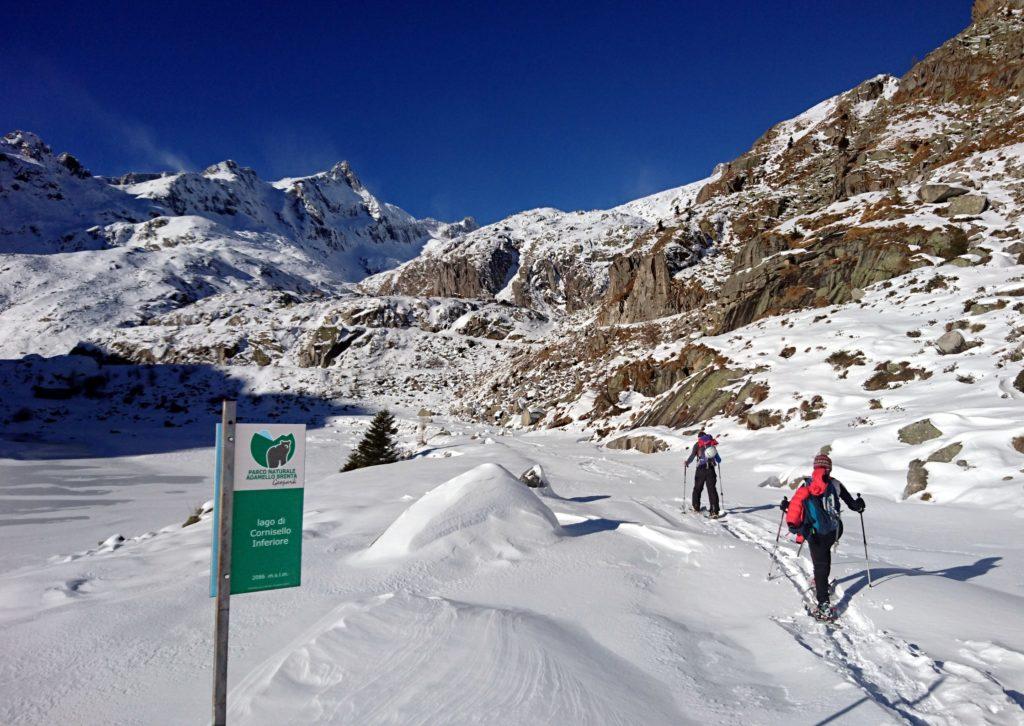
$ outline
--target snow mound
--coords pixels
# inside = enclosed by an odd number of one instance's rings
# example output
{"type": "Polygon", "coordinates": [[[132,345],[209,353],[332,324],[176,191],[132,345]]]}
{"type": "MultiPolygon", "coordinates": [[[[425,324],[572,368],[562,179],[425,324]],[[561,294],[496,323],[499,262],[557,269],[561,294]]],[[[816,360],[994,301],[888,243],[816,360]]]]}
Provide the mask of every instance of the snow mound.
{"type": "Polygon", "coordinates": [[[593,723],[597,713],[601,724],[665,724],[681,722],[670,689],[627,661],[582,630],[533,612],[486,606],[401,592],[379,596],[365,603],[344,603],[288,648],[252,671],[231,693],[229,706],[231,719],[248,724],[306,724],[310,723],[399,724],[556,724],[593,723]]]}
{"type": "Polygon", "coordinates": [[[562,531],[554,514],[539,498],[502,466],[487,462],[434,488],[407,509],[360,557],[365,561],[389,560],[427,552],[461,553],[480,559],[516,559],[522,551],[554,542],[562,531]]]}

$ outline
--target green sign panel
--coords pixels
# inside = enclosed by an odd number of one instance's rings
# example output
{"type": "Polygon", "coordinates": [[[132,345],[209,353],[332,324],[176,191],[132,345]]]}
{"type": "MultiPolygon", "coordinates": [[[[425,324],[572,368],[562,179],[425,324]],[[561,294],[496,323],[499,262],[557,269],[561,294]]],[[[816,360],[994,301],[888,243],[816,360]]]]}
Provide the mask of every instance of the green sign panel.
{"type": "MultiPolygon", "coordinates": [[[[305,425],[238,424],[236,428],[231,563],[231,594],[237,594],[299,586],[301,579],[301,547],[304,483],[305,425]]],[[[211,595],[216,593],[216,577],[211,579],[211,595]]],[[[216,544],[215,540],[213,570],[216,571],[216,544]]],[[[221,450],[218,431],[218,452],[221,450]]]]}

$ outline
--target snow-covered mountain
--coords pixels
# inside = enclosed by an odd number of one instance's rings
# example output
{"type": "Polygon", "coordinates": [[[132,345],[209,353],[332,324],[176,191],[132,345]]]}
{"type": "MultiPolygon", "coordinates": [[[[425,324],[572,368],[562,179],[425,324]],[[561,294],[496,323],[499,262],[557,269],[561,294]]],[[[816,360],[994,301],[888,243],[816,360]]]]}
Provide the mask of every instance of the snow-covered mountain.
{"type": "Polygon", "coordinates": [[[398,207],[376,200],[344,162],[321,174],[266,183],[254,171],[227,160],[198,173],[130,174],[112,181],[93,176],[70,154],[55,155],[36,135],[13,131],[0,141],[0,326],[4,331],[0,352],[7,356],[65,353],[97,327],[133,326],[213,294],[261,290],[284,291],[301,296],[338,294],[348,283],[416,256],[427,242],[474,228],[470,218],[455,225],[416,219],[398,207]]]}
{"type": "Polygon", "coordinates": [[[370,195],[344,163],[315,176],[269,183],[230,161],[197,173],[137,173],[101,180],[29,133],[9,133],[0,146],[0,636],[3,648],[1,723],[194,723],[209,717],[207,700],[179,696],[209,689],[213,425],[222,398],[237,399],[239,420],[306,423],[302,587],[248,596],[232,607],[230,710],[232,723],[479,723],[538,724],[825,723],[1024,724],[1024,555],[1020,535],[1024,463],[1024,0],[976,0],[971,26],[898,78],[879,75],[772,127],[741,157],[716,167],[708,178],[608,210],[576,212],[537,208],[484,227],[417,220],[370,195]],[[784,528],[779,508],[819,452],[831,454],[834,476],[866,503],[862,518],[844,508],[845,535],[832,546],[830,580],[784,528]],[[681,466],[702,424],[718,438],[721,518],[707,520],[692,508],[693,470],[681,466]],[[399,462],[339,473],[375,409],[395,411],[399,462]],[[812,619],[814,583],[827,583],[838,624],[812,619]]]}
{"type": "MultiPolygon", "coordinates": [[[[223,365],[268,387],[294,379],[300,369],[320,369],[308,393],[328,398],[390,391],[410,405],[428,403],[460,415],[511,426],[572,427],[606,438],[625,428],[686,428],[712,418],[749,430],[827,427],[824,420],[858,422],[865,406],[889,405],[871,394],[876,372],[892,376],[889,387],[939,411],[965,395],[1001,410],[1021,394],[1017,283],[1022,273],[1023,138],[1024,16],[1016,5],[979,3],[972,25],[898,78],[880,74],[771,128],[741,157],[718,166],[708,178],[611,209],[581,212],[537,208],[477,229],[470,219],[453,225],[417,219],[372,197],[345,163],[321,174],[266,184],[253,171],[225,161],[200,173],[130,174],[112,181],[93,178],[68,156],[56,157],[31,134],[12,134],[4,139],[4,239],[10,242],[0,270],[4,354],[65,354],[75,348],[101,358],[139,363],[223,365]],[[788,391],[794,364],[828,373],[847,352],[865,365],[844,368],[836,380],[809,374],[801,390],[788,391]],[[930,347],[945,331],[967,331],[969,347],[933,361],[930,347]],[[775,325],[807,332],[776,341],[766,332],[775,325]],[[846,328],[862,330],[857,351],[849,350],[846,328]]],[[[891,464],[901,477],[915,453],[896,447],[891,464]]]]}
{"type": "Polygon", "coordinates": [[[118,222],[135,223],[147,220],[156,213],[153,206],[145,201],[133,198],[90,174],[75,157],[67,153],[56,155],[36,134],[16,130],[0,138],[0,253],[43,253],[101,248],[105,243],[100,228],[118,222]]]}
{"type": "Polygon", "coordinates": [[[416,259],[364,281],[360,287],[370,292],[425,296],[495,299],[538,310],[570,313],[592,307],[607,293],[611,263],[629,249],[639,235],[659,227],[689,205],[702,186],[700,181],[606,210],[566,212],[551,208],[529,210],[453,239],[429,243],[416,259]]]}

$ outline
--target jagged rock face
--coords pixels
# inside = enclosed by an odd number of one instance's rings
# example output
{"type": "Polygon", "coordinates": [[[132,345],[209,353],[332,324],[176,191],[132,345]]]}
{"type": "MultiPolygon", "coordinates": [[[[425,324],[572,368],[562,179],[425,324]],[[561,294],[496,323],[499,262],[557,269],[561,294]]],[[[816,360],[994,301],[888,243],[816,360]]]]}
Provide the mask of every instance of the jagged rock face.
{"type": "MultiPolygon", "coordinates": [[[[602,301],[609,286],[609,270],[614,258],[628,250],[648,230],[664,231],[659,222],[696,193],[696,186],[672,190],[613,209],[588,212],[564,212],[553,209],[533,209],[452,239],[444,244],[429,244],[422,255],[395,270],[363,281],[362,289],[378,294],[437,295],[495,298],[548,313],[572,313],[589,310],[602,301]]],[[[682,249],[683,244],[670,245],[682,249]]]]}
{"type": "Polygon", "coordinates": [[[612,262],[608,272],[608,287],[598,314],[598,323],[611,324],[664,317],[699,307],[711,299],[710,291],[691,277],[681,277],[678,273],[695,267],[709,250],[709,240],[702,235],[686,236],[678,230],[673,230],[649,251],[617,256],[612,262]]]}
{"type": "Polygon", "coordinates": [[[910,70],[902,80],[897,100],[901,100],[904,95],[922,95],[945,101],[952,100],[979,99],[1024,88],[1024,60],[1021,55],[1024,44],[1020,31],[1019,14],[1024,7],[1019,0],[981,0],[975,3],[972,14],[973,26],[970,30],[945,43],[910,70]]]}
{"type": "Polygon", "coordinates": [[[975,22],[994,15],[998,12],[1010,9],[1020,9],[1024,8],[1024,0],[975,0],[972,9],[972,21],[975,22]]]}
{"type": "Polygon", "coordinates": [[[36,134],[14,131],[0,139],[0,251],[38,254],[103,248],[107,242],[98,227],[119,222],[140,222],[158,214],[152,204],[138,200],[111,187],[104,180],[93,177],[71,154],[56,155],[36,134]]]}
{"type": "Polygon", "coordinates": [[[737,259],[749,265],[732,274],[720,288],[713,331],[726,332],[764,317],[804,307],[818,307],[852,301],[857,290],[930,263],[920,253],[951,260],[967,251],[967,235],[956,226],[934,229],[891,227],[857,227],[829,232],[814,240],[789,240],[777,235],[759,236],[750,241],[737,255],[737,259]],[[797,244],[799,251],[790,251],[797,244]]]}
{"type": "Polygon", "coordinates": [[[768,395],[764,385],[747,382],[735,391],[726,390],[734,383],[749,377],[747,372],[730,367],[729,362],[712,349],[701,345],[685,348],[677,357],[667,361],[657,361],[647,358],[620,367],[607,379],[595,402],[594,413],[598,416],[614,416],[621,412],[617,403],[624,392],[632,392],[654,399],[644,414],[633,422],[632,426],[658,426],[681,427],[696,424],[718,415],[741,415],[768,395]]]}
{"type": "MultiPolygon", "coordinates": [[[[685,215],[688,227],[708,230],[714,247],[733,257],[733,276],[717,279],[727,299],[744,289],[741,313],[724,312],[725,329],[780,309],[849,300],[840,283],[826,278],[824,291],[809,283],[823,275],[800,273],[799,284],[815,288],[799,295],[785,280],[795,274],[783,266],[757,272],[752,281],[750,268],[759,261],[750,252],[766,245],[781,251],[786,247],[774,241],[786,221],[804,217],[821,227],[830,224],[825,209],[832,203],[936,177],[941,166],[1024,137],[1024,122],[1013,99],[1024,86],[1024,14],[1006,12],[1007,3],[985,3],[975,11],[976,23],[924,59],[899,80],[882,75],[771,129],[740,157],[719,167],[712,181],[703,186],[685,215]],[[777,306],[769,300],[785,288],[791,296],[777,306]]],[[[649,260],[626,253],[612,264],[613,275],[601,322],[638,322],[703,306],[709,296],[682,296],[668,283],[664,268],[655,257],[649,260]]],[[[908,252],[900,262],[892,245],[883,255],[868,234],[869,259],[857,269],[839,269],[836,274],[861,274],[857,287],[900,273],[917,263],[908,252]]],[[[942,202],[970,190],[941,179],[920,189],[925,203],[942,202]]],[[[874,220],[895,220],[908,209],[905,200],[894,200],[888,207],[873,210],[874,220]]],[[[959,203],[947,211],[954,216],[985,211],[979,200],[959,203]]],[[[859,254],[846,239],[836,254],[859,254]]],[[[825,247],[822,240],[812,241],[818,249],[825,247]]],[[[846,219],[840,226],[856,226],[846,219]]]]}
{"type": "MultiPolygon", "coordinates": [[[[200,173],[189,172],[163,176],[141,175],[141,182],[125,176],[121,180],[132,181],[122,187],[128,194],[151,200],[169,214],[197,216],[214,220],[230,229],[278,235],[293,240],[310,253],[339,269],[347,280],[356,280],[396,265],[418,254],[427,240],[434,236],[444,236],[448,226],[431,220],[417,220],[397,207],[382,203],[365,188],[346,162],[337,163],[330,171],[306,177],[282,180],[273,184],[262,181],[253,170],[229,160],[211,166],[200,173]],[[345,255],[360,246],[364,254],[345,255]]],[[[464,220],[461,226],[468,226],[472,221],[464,220]]]]}
{"type": "Polygon", "coordinates": [[[509,239],[501,239],[481,255],[458,255],[454,250],[423,259],[379,278],[365,281],[362,286],[379,294],[399,294],[419,296],[467,298],[474,299],[491,299],[507,285],[508,281],[519,265],[519,252],[509,239]]]}
{"type": "Polygon", "coordinates": [[[447,241],[432,241],[417,258],[396,269],[364,280],[359,287],[368,293],[422,296],[440,295],[482,299],[494,299],[552,315],[588,313],[605,303],[613,276],[621,280],[623,271],[610,269],[621,254],[627,253],[639,258],[648,252],[637,252],[636,245],[663,248],[669,274],[700,259],[709,242],[698,231],[686,230],[680,225],[665,227],[664,220],[681,212],[698,192],[699,183],[653,195],[612,209],[583,212],[564,212],[547,207],[523,212],[482,228],[451,233],[447,241]]]}

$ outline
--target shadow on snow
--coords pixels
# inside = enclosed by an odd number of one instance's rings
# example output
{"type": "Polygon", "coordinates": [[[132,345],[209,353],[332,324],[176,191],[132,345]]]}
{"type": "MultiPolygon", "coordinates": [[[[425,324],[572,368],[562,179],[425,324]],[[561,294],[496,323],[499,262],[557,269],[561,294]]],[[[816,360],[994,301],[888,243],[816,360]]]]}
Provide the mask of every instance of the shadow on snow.
{"type": "MultiPolygon", "coordinates": [[[[101,458],[171,452],[213,446],[215,424],[219,422],[221,399],[237,399],[239,421],[278,421],[284,423],[304,423],[311,428],[322,426],[329,417],[343,414],[360,415],[370,413],[362,407],[300,393],[247,394],[244,381],[230,376],[230,369],[206,365],[167,365],[109,364],[81,354],[47,358],[32,355],[20,360],[0,360],[0,425],[0,458],[26,460],[101,458]]],[[[45,477],[36,484],[50,487],[56,483],[45,477]]],[[[62,479],[61,486],[69,486],[67,479],[62,479]]]]}

